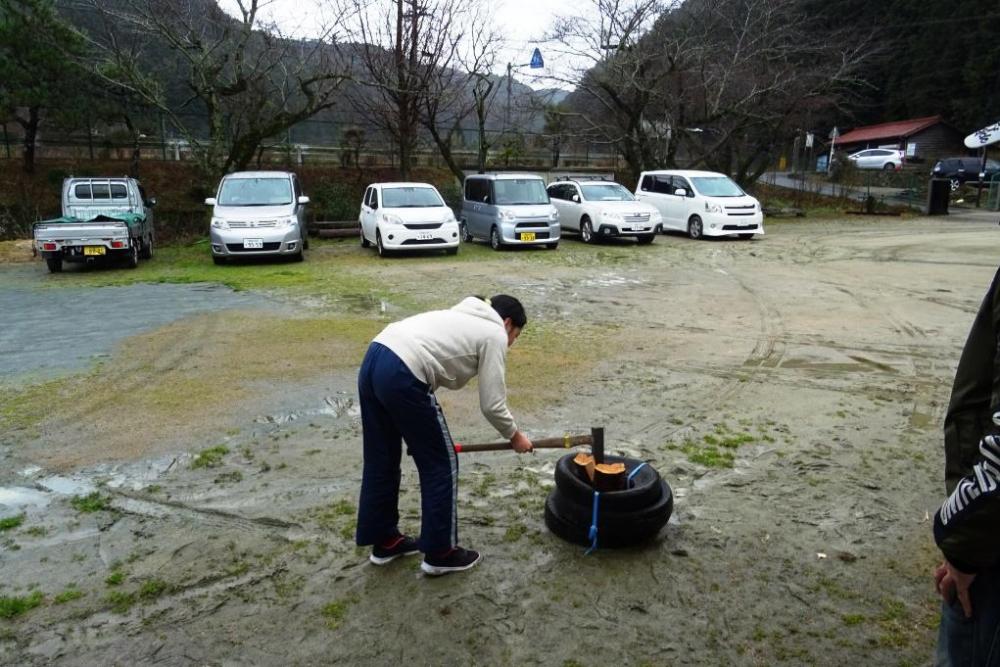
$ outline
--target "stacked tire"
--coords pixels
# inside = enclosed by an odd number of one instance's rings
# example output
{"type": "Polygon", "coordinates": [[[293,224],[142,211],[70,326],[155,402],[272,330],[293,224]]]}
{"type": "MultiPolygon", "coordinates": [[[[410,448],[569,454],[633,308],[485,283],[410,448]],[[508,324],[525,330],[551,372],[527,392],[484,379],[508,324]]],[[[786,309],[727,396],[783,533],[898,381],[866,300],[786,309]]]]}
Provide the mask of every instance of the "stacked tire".
{"type": "MultiPolygon", "coordinates": [[[[668,521],[673,510],[673,498],[671,489],[654,468],[640,460],[613,456],[605,456],[605,463],[624,463],[629,476],[642,465],[629,482],[626,489],[601,493],[598,500],[597,532],[597,546],[601,548],[619,548],[641,544],[654,538],[668,521]]],[[[567,454],[560,459],[555,470],[556,487],[548,497],[545,507],[545,523],[554,534],[573,543],[590,546],[592,542],[589,535],[593,518],[594,490],[588,479],[573,462],[574,454],[567,454]]]]}

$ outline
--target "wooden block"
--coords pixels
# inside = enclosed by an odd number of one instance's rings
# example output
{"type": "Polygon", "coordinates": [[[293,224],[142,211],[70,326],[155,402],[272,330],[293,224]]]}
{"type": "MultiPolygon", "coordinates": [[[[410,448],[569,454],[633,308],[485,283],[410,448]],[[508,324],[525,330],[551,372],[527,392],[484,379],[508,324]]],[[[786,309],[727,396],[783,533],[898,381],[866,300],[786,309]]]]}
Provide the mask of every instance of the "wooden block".
{"type": "Polygon", "coordinates": [[[596,464],[594,468],[594,473],[593,482],[595,490],[602,492],[622,490],[625,486],[627,478],[626,473],[626,468],[624,463],[614,463],[606,464],[596,464]]]}

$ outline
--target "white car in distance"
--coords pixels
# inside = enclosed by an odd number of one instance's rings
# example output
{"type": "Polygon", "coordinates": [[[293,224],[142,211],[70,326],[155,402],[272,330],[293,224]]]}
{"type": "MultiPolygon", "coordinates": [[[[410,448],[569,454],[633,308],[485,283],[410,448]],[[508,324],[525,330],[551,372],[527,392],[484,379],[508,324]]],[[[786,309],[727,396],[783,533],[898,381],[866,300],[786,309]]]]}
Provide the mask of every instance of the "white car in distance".
{"type": "Polygon", "coordinates": [[[746,240],[764,234],[763,213],[759,201],[745,192],[731,179],[722,173],[691,170],[655,170],[641,173],[635,194],[637,198],[657,208],[663,217],[663,231],[685,231],[693,240],[709,236],[737,235],[746,240]]]}
{"type": "Polygon", "coordinates": [[[397,182],[393,183],[375,183],[367,186],[359,216],[361,240],[362,247],[376,246],[379,256],[384,256],[393,251],[444,249],[447,254],[456,254],[459,246],[459,226],[453,213],[434,186],[426,183],[397,182]]]}
{"type": "Polygon", "coordinates": [[[578,232],[585,243],[591,243],[601,238],[622,237],[634,237],[639,244],[650,244],[661,229],[662,216],[655,207],[637,200],[624,186],[612,181],[567,179],[554,181],[547,188],[551,202],[558,209],[561,228],[578,232]]]}

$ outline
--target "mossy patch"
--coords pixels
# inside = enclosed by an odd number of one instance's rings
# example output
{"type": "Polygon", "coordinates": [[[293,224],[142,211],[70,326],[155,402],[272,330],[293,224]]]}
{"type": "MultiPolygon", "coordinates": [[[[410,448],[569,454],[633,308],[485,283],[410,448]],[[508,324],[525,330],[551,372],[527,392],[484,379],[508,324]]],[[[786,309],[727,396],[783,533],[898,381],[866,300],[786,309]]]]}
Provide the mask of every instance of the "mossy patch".
{"type": "Polygon", "coordinates": [[[358,598],[353,595],[343,599],[333,601],[324,606],[321,613],[326,620],[327,626],[331,629],[336,629],[343,621],[346,618],[349,607],[358,601],[358,598]]]}
{"type": "Polygon", "coordinates": [[[10,531],[19,527],[22,525],[25,519],[25,514],[0,519],[0,532],[10,531]]]}
{"type": "Polygon", "coordinates": [[[26,596],[0,596],[0,618],[8,619],[20,615],[37,607],[42,603],[44,596],[40,591],[35,591],[26,596]]]}
{"type": "Polygon", "coordinates": [[[68,588],[53,597],[53,604],[60,605],[84,597],[86,593],[76,588],[68,588]]]}
{"type": "Polygon", "coordinates": [[[217,467],[221,465],[225,455],[229,453],[229,449],[223,445],[219,445],[202,450],[193,460],[190,465],[191,469],[217,467]]]}
{"type": "Polygon", "coordinates": [[[95,491],[85,496],[73,496],[70,501],[71,506],[78,511],[82,513],[90,513],[107,510],[109,507],[110,499],[97,491],[95,491]]]}

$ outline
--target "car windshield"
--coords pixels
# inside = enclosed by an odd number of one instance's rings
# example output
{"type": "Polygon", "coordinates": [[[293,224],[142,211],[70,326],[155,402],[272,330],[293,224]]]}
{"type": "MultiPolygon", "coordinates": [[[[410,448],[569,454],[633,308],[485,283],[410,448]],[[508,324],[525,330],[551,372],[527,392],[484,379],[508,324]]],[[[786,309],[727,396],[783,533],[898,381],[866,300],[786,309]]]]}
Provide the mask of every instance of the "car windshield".
{"type": "Polygon", "coordinates": [[[517,205],[546,204],[550,202],[542,180],[537,178],[526,178],[524,179],[498,179],[494,181],[496,205],[517,205]]]}
{"type": "Polygon", "coordinates": [[[445,205],[442,199],[434,189],[426,187],[392,187],[382,189],[383,203],[384,208],[406,208],[441,207],[445,205]]]}
{"type": "Polygon", "coordinates": [[[286,178],[226,178],[223,183],[218,199],[219,206],[266,206],[287,205],[292,203],[291,182],[286,178]]]}
{"type": "Polygon", "coordinates": [[[585,201],[634,201],[633,195],[625,188],[619,184],[615,183],[591,185],[581,185],[585,201]]]}
{"type": "Polygon", "coordinates": [[[733,181],[729,178],[725,176],[719,176],[715,177],[693,177],[692,180],[698,192],[705,196],[718,197],[736,197],[745,195],[744,191],[733,181]]]}

